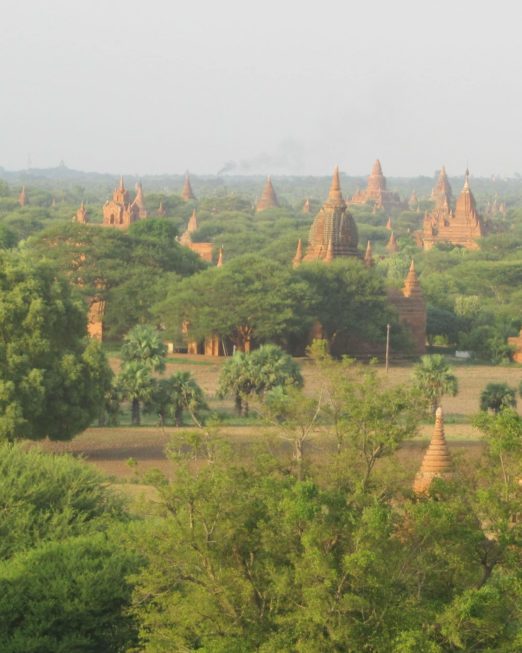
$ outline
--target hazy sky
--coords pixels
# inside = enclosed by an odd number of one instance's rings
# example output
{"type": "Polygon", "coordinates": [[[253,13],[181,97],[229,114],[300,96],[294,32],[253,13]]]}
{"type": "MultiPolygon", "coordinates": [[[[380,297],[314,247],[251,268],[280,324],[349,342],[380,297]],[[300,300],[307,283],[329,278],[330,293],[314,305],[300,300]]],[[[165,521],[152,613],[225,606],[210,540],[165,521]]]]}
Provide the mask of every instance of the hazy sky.
{"type": "Polygon", "coordinates": [[[0,166],[10,169],[27,168],[29,157],[33,167],[55,166],[63,159],[70,168],[117,173],[216,173],[227,162],[235,162],[237,172],[327,174],[337,162],[349,174],[366,174],[377,156],[388,176],[431,174],[444,162],[450,175],[462,173],[467,163],[475,175],[522,173],[522,3],[514,1],[454,0],[357,0],[264,0],[2,0],[0,16],[0,166]]]}

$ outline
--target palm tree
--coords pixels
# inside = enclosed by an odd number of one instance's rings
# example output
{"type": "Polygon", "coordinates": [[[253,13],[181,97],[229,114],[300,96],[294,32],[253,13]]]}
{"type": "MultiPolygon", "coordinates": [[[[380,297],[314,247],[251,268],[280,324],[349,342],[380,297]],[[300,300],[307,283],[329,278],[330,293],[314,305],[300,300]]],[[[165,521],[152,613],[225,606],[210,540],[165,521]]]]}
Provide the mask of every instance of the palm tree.
{"type": "Polygon", "coordinates": [[[165,370],[165,360],[166,348],[161,339],[159,332],[153,327],[149,325],[137,325],[124,337],[125,343],[121,349],[121,357],[124,364],[132,361],[137,362],[151,370],[161,372],[165,370]]]}
{"type": "Polygon", "coordinates": [[[432,414],[434,414],[439,405],[443,395],[455,396],[458,392],[458,381],[451,369],[444,359],[442,355],[438,354],[422,356],[419,363],[414,367],[414,379],[425,398],[429,403],[432,414]]]}
{"type": "Polygon", "coordinates": [[[248,398],[252,395],[263,397],[265,393],[276,387],[289,385],[302,386],[303,380],[298,366],[289,355],[276,345],[267,344],[250,353],[238,352],[223,365],[219,380],[218,395],[222,397],[233,393],[238,414],[244,409],[244,414],[248,416],[248,398]]]}
{"type": "Polygon", "coordinates": [[[502,409],[510,407],[512,408],[516,407],[515,389],[504,383],[490,383],[483,390],[480,397],[480,408],[483,412],[490,410],[497,415],[502,409]]]}
{"type": "Polygon", "coordinates": [[[138,361],[131,361],[124,364],[118,377],[118,385],[123,396],[131,401],[131,420],[133,425],[140,425],[141,421],[140,406],[140,402],[149,400],[153,387],[153,381],[150,374],[150,369],[138,361]]]}
{"type": "Polygon", "coordinates": [[[203,391],[189,372],[178,372],[171,376],[169,380],[171,389],[170,397],[172,406],[172,412],[174,416],[176,426],[181,426],[183,411],[187,410],[196,423],[199,421],[197,415],[199,410],[206,408],[206,404],[203,391]]]}

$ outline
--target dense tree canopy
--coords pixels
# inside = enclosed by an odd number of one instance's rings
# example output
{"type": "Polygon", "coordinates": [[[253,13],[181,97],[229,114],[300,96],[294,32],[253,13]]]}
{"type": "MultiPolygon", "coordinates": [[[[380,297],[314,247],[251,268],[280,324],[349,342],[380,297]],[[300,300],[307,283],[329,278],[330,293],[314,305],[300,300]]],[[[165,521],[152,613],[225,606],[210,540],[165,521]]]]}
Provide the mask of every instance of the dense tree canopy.
{"type": "Polygon", "coordinates": [[[81,301],[74,300],[69,285],[49,265],[31,263],[26,256],[0,252],[0,439],[13,440],[20,437],[66,439],[86,428],[98,412],[110,383],[112,374],[98,343],[87,340],[85,309],[81,301]]]}

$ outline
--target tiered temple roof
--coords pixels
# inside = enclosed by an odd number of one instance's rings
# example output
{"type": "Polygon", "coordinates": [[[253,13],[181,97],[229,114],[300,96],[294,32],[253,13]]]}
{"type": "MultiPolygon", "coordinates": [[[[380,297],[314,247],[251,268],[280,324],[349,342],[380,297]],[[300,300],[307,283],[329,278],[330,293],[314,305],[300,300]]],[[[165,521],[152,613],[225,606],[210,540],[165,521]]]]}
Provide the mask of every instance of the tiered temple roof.
{"type": "Polygon", "coordinates": [[[403,208],[403,205],[398,194],[391,191],[387,190],[386,179],[383,174],[380,161],[377,159],[374,164],[370,175],[368,178],[367,188],[362,191],[357,191],[350,200],[350,204],[361,205],[373,203],[374,208],[382,208],[386,210],[395,207],[403,208]]]}
{"type": "Polygon", "coordinates": [[[330,260],[338,257],[353,256],[359,256],[358,247],[358,234],[356,225],[352,216],[348,210],[341,191],[339,170],[336,166],[327,199],[316,216],[310,230],[307,251],[302,260],[306,261],[321,260],[330,260]]]}
{"type": "Polygon", "coordinates": [[[199,226],[195,209],[194,209],[188,222],[186,230],[179,239],[180,244],[190,249],[199,255],[204,260],[208,262],[212,262],[213,247],[213,243],[209,242],[192,242],[192,236],[197,230],[199,226]]]}
{"type": "Polygon", "coordinates": [[[256,212],[261,212],[268,209],[273,208],[279,208],[279,203],[270,176],[268,176],[263,189],[261,197],[256,205],[256,212]]]}
{"type": "Polygon", "coordinates": [[[193,192],[188,171],[185,175],[183,187],[181,194],[182,199],[185,201],[195,200],[196,198],[193,192]]]}
{"type": "Polygon", "coordinates": [[[121,228],[125,228],[140,219],[138,206],[129,202],[129,194],[124,185],[123,177],[121,177],[119,185],[115,190],[113,194],[112,200],[106,202],[103,208],[103,225],[121,228]]]}
{"type": "Polygon", "coordinates": [[[436,478],[441,478],[450,479],[453,475],[453,468],[451,458],[445,437],[442,408],[438,407],[436,412],[434,432],[429,446],[424,456],[420,469],[415,478],[413,486],[415,493],[422,494],[428,491],[432,481],[436,478]]]}
{"type": "MultiPolygon", "coordinates": [[[[484,224],[476,209],[476,203],[469,184],[469,171],[466,169],[464,186],[456,202],[456,210],[452,211],[448,203],[451,193],[451,189],[439,192],[435,197],[436,206],[432,212],[425,215],[423,226],[422,240],[424,249],[430,249],[438,242],[451,244],[469,249],[478,249],[479,245],[476,241],[484,235],[484,224]]],[[[445,176],[441,172],[438,184],[442,187],[445,176]]]]}

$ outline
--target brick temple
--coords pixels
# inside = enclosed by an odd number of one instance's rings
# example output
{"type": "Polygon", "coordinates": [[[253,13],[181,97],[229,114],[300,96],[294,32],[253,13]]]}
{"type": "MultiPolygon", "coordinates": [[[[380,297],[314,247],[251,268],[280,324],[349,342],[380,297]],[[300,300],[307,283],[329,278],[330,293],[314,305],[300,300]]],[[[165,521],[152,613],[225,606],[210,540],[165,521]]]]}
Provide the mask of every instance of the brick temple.
{"type": "Polygon", "coordinates": [[[393,208],[404,208],[404,204],[402,203],[399,195],[387,189],[387,183],[383,173],[380,161],[377,159],[373,166],[368,180],[366,189],[357,191],[352,197],[349,203],[353,205],[360,205],[373,204],[374,208],[379,209],[389,210],[393,208]]]}
{"type": "Polygon", "coordinates": [[[135,202],[130,202],[129,194],[124,185],[123,177],[120,177],[120,183],[113,193],[112,199],[104,204],[103,209],[103,225],[121,228],[126,228],[133,223],[140,219],[140,210],[138,206],[135,202]]]}
{"type": "Polygon", "coordinates": [[[451,209],[451,188],[443,167],[431,196],[435,204],[433,211],[425,213],[421,237],[422,247],[426,250],[430,250],[436,243],[445,243],[469,249],[479,249],[478,240],[483,237],[485,232],[483,220],[477,212],[475,199],[471,190],[469,182],[469,171],[466,170],[463,189],[456,201],[455,210],[451,209]]]}
{"type": "MultiPolygon", "coordinates": [[[[339,257],[344,257],[348,256],[359,257],[357,227],[344,199],[341,190],[339,170],[337,166],[334,171],[332,180],[327,199],[315,217],[310,230],[307,250],[302,260],[307,261],[322,260],[327,262],[339,257]]],[[[298,255],[298,251],[294,260],[294,265],[298,255]]]]}

